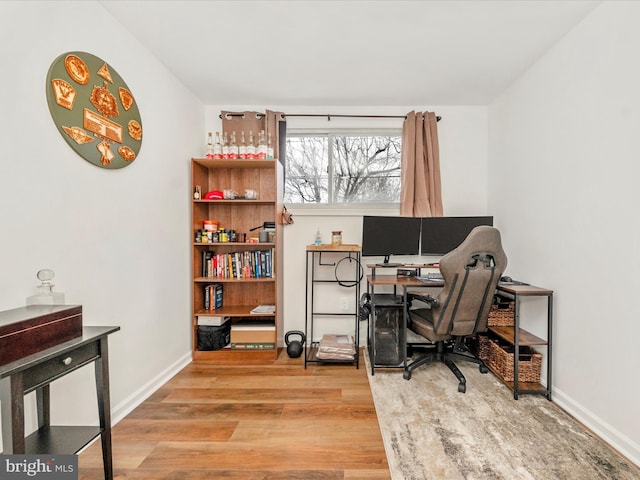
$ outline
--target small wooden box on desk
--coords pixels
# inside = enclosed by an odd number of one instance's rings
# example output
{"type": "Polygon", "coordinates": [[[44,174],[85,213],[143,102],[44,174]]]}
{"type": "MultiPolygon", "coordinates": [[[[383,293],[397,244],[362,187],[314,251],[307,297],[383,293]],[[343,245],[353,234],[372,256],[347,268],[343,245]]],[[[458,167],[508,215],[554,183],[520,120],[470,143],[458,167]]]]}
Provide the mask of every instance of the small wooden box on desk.
{"type": "Polygon", "coordinates": [[[82,306],[54,305],[33,305],[0,312],[0,366],[82,335],[82,306]]]}

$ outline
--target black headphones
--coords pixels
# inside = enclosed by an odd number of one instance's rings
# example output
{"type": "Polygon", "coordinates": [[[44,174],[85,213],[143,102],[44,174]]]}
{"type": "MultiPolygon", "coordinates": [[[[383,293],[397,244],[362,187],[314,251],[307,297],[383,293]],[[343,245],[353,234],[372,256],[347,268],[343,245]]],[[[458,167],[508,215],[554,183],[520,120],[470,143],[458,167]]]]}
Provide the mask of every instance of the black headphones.
{"type": "Polygon", "coordinates": [[[360,301],[359,310],[359,321],[367,320],[371,313],[371,297],[369,293],[364,293],[361,297],[360,301]]]}

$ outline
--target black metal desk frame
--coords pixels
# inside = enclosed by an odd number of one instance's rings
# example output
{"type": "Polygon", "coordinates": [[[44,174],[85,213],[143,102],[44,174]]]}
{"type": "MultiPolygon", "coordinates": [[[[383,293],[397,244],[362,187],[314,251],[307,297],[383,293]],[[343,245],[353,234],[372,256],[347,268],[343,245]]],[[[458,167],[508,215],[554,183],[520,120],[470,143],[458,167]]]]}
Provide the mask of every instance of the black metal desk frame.
{"type": "Polygon", "coordinates": [[[119,331],[120,327],[90,327],[84,327],[82,336],[20,359],[0,367],[0,397],[2,413],[3,454],[76,454],[99,435],[101,439],[104,473],[105,480],[113,480],[111,434],[111,423],[107,335],[119,331]],[[50,383],[92,362],[94,363],[99,420],[99,426],[50,426],[50,383]],[[24,395],[34,391],[36,395],[38,430],[25,437],[24,404],[24,395]]]}
{"type": "Polygon", "coordinates": [[[418,274],[422,276],[422,270],[437,268],[434,264],[404,264],[391,266],[377,265],[366,265],[371,270],[371,274],[367,276],[367,292],[371,297],[371,322],[367,324],[369,357],[371,368],[371,374],[375,375],[375,368],[396,369],[405,369],[407,365],[407,327],[408,323],[407,300],[407,293],[409,288],[415,288],[420,289],[432,287],[441,287],[445,284],[441,281],[428,281],[424,282],[412,277],[392,275],[376,275],[376,269],[396,268],[415,269],[418,274]],[[375,312],[376,305],[385,306],[389,305],[386,294],[379,295],[375,293],[376,286],[394,287],[392,296],[397,297],[399,286],[403,293],[399,296],[401,302],[394,304],[403,309],[400,328],[403,348],[403,362],[398,365],[381,365],[375,363],[375,327],[376,323],[375,312]]]}
{"type": "MultiPolygon", "coordinates": [[[[512,343],[514,347],[514,382],[505,382],[512,390],[516,401],[523,394],[541,394],[551,401],[552,389],[552,343],[553,321],[553,291],[548,289],[529,285],[514,285],[503,283],[499,283],[496,289],[497,293],[504,294],[513,298],[515,313],[513,332],[507,336],[501,335],[503,339],[512,343]],[[546,366],[547,371],[546,386],[536,385],[537,388],[521,388],[518,381],[519,377],[519,355],[522,333],[520,326],[520,304],[523,297],[547,297],[547,335],[546,340],[541,340],[534,345],[546,346],[546,366]]],[[[407,292],[409,288],[441,287],[445,284],[439,281],[423,282],[410,277],[380,276],[375,275],[376,266],[368,265],[372,270],[372,274],[367,277],[367,291],[371,296],[373,320],[368,328],[368,342],[371,367],[371,374],[375,375],[375,368],[406,368],[407,360],[406,342],[407,316],[407,292]],[[401,325],[404,349],[404,361],[399,365],[375,365],[374,360],[375,340],[375,285],[382,285],[393,286],[395,296],[397,293],[397,287],[402,287],[402,304],[403,312],[401,325]]],[[[421,265],[416,268],[432,267],[430,265],[421,265]]],[[[527,332],[527,337],[535,337],[527,332]]]]}

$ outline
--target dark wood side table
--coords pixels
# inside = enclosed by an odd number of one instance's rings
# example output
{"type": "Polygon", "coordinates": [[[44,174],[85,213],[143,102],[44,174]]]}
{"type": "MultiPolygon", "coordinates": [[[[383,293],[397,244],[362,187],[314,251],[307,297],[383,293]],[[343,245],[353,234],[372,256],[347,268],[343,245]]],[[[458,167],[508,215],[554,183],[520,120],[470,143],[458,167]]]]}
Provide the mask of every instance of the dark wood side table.
{"type": "Polygon", "coordinates": [[[0,396],[2,415],[3,454],[76,454],[97,436],[101,437],[105,480],[113,480],[111,436],[111,420],[108,363],[108,335],[121,329],[120,327],[108,326],[84,326],[81,336],[7,364],[0,366],[0,396]],[[95,366],[95,374],[99,420],[99,426],[50,426],[50,383],[92,362],[95,366]],[[24,403],[24,396],[32,391],[36,391],[38,429],[25,438],[24,403]]]}

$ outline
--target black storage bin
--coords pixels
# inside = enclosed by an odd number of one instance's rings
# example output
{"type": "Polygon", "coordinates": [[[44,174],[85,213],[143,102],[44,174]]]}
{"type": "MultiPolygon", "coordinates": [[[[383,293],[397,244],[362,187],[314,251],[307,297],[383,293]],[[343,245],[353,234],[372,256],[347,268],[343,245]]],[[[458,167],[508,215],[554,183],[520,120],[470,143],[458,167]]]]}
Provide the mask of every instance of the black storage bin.
{"type": "Polygon", "coordinates": [[[221,349],[230,344],[231,321],[227,321],[223,325],[219,326],[199,325],[197,331],[197,349],[201,351],[212,351],[221,349]]]}

